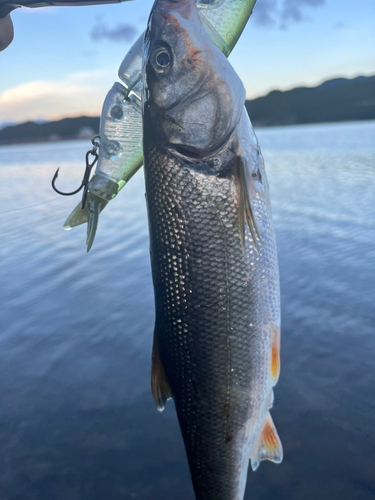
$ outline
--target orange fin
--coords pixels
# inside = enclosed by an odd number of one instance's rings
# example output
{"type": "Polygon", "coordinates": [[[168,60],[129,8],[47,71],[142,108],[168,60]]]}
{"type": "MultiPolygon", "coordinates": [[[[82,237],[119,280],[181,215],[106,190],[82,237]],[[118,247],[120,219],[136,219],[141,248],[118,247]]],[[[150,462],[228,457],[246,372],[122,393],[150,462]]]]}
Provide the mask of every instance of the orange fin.
{"type": "Polygon", "coordinates": [[[251,466],[254,472],[258,467],[261,460],[269,460],[277,463],[281,463],[283,456],[283,451],[281,442],[276,429],[269,412],[268,412],[265,424],[260,434],[257,445],[255,447],[250,457],[251,461],[251,466]]]}
{"type": "Polygon", "coordinates": [[[154,338],[152,356],[151,384],[151,388],[153,397],[158,410],[161,411],[164,409],[167,399],[172,398],[172,394],[159,354],[155,333],[154,334],[154,338]]]}
{"type": "Polygon", "coordinates": [[[280,371],[280,328],[276,327],[274,335],[272,342],[271,351],[271,376],[275,385],[277,382],[279,377],[280,371]]]}

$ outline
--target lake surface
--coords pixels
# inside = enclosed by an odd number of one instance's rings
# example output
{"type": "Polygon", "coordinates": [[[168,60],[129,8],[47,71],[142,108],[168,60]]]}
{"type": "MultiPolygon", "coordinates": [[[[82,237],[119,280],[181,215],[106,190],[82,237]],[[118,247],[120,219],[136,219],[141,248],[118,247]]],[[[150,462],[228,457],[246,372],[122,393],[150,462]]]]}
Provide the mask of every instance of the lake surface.
{"type": "MultiPolygon", "coordinates": [[[[143,176],[141,171],[102,214],[92,251],[86,255],[84,226],[65,232],[61,226],[81,196],[70,198],[57,196],[49,185],[57,166],[61,166],[58,187],[70,191],[80,184],[84,169],[84,155],[90,146],[88,141],[0,147],[0,496],[0,500],[194,500],[188,468],[172,401],[163,413],[156,412],[150,392],[150,359],[154,315],[143,176]]],[[[265,158],[272,198],[281,276],[282,306],[282,367],[272,414],[284,446],[284,461],[280,466],[264,461],[256,473],[249,472],[245,500],[369,500],[375,497],[375,122],[259,129],[257,133],[265,158]]]]}

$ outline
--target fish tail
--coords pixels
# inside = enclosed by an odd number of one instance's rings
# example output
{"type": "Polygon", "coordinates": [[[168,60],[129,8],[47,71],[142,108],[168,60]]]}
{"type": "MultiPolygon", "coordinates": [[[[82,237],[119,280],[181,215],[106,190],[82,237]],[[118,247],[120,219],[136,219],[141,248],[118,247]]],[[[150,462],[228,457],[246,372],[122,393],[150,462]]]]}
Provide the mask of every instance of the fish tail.
{"type": "Polygon", "coordinates": [[[252,452],[250,457],[252,470],[255,471],[262,460],[269,460],[276,463],[281,463],[283,456],[283,450],[281,442],[271,416],[268,411],[266,420],[257,442],[252,452]]]}
{"type": "Polygon", "coordinates": [[[89,191],[87,195],[86,203],[83,209],[81,208],[81,204],[78,204],[67,219],[64,225],[64,229],[69,230],[84,223],[87,223],[87,235],[86,242],[87,252],[89,252],[93,244],[97,229],[100,213],[108,203],[107,201],[89,191]]]}
{"type": "Polygon", "coordinates": [[[87,252],[89,252],[91,248],[94,241],[97,229],[99,218],[99,214],[101,210],[101,199],[95,196],[91,196],[87,201],[88,209],[88,218],[87,233],[86,242],[87,252]]]}
{"type": "Polygon", "coordinates": [[[69,230],[84,223],[87,223],[88,217],[88,213],[87,204],[82,210],[81,206],[81,202],[80,202],[71,213],[68,217],[64,224],[64,229],[69,230]]]}

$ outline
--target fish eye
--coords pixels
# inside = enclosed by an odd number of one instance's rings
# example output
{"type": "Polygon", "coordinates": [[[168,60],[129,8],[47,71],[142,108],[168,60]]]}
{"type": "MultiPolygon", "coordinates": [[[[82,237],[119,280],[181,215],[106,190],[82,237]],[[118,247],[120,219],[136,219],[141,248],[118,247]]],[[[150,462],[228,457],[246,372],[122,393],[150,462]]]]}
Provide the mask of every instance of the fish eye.
{"type": "Polygon", "coordinates": [[[164,69],[168,67],[170,63],[170,57],[169,53],[165,50],[161,50],[156,56],[156,63],[159,67],[164,69]]]}

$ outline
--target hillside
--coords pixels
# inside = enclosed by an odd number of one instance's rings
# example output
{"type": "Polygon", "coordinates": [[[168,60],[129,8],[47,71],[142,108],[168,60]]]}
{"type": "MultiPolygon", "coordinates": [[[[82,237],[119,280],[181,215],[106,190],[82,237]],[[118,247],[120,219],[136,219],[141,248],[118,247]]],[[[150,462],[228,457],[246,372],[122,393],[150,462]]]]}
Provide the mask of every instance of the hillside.
{"type": "MultiPolygon", "coordinates": [[[[342,78],[330,80],[314,88],[301,87],[285,92],[275,90],[265,96],[246,102],[246,106],[254,126],[270,126],[347,121],[375,119],[375,76],[367,77],[362,76],[351,80],[342,78]]],[[[90,139],[99,131],[99,117],[84,117],[68,118],[58,121],[42,123],[29,122],[17,125],[8,126],[0,130],[0,144],[8,144],[28,142],[38,142],[77,139],[90,139]]]]}
{"type": "Polygon", "coordinates": [[[246,106],[254,126],[268,126],[317,123],[375,119],[375,76],[369,77],[360,77],[350,80],[341,78],[327,81],[315,88],[300,87],[289,91],[272,91],[268,95],[246,102],[246,106]]]}
{"type": "Polygon", "coordinates": [[[75,118],[67,118],[57,121],[41,123],[28,122],[3,128],[0,132],[0,144],[24,143],[33,142],[44,142],[49,141],[92,138],[99,130],[99,117],[88,117],[84,116],[75,118]]]}

